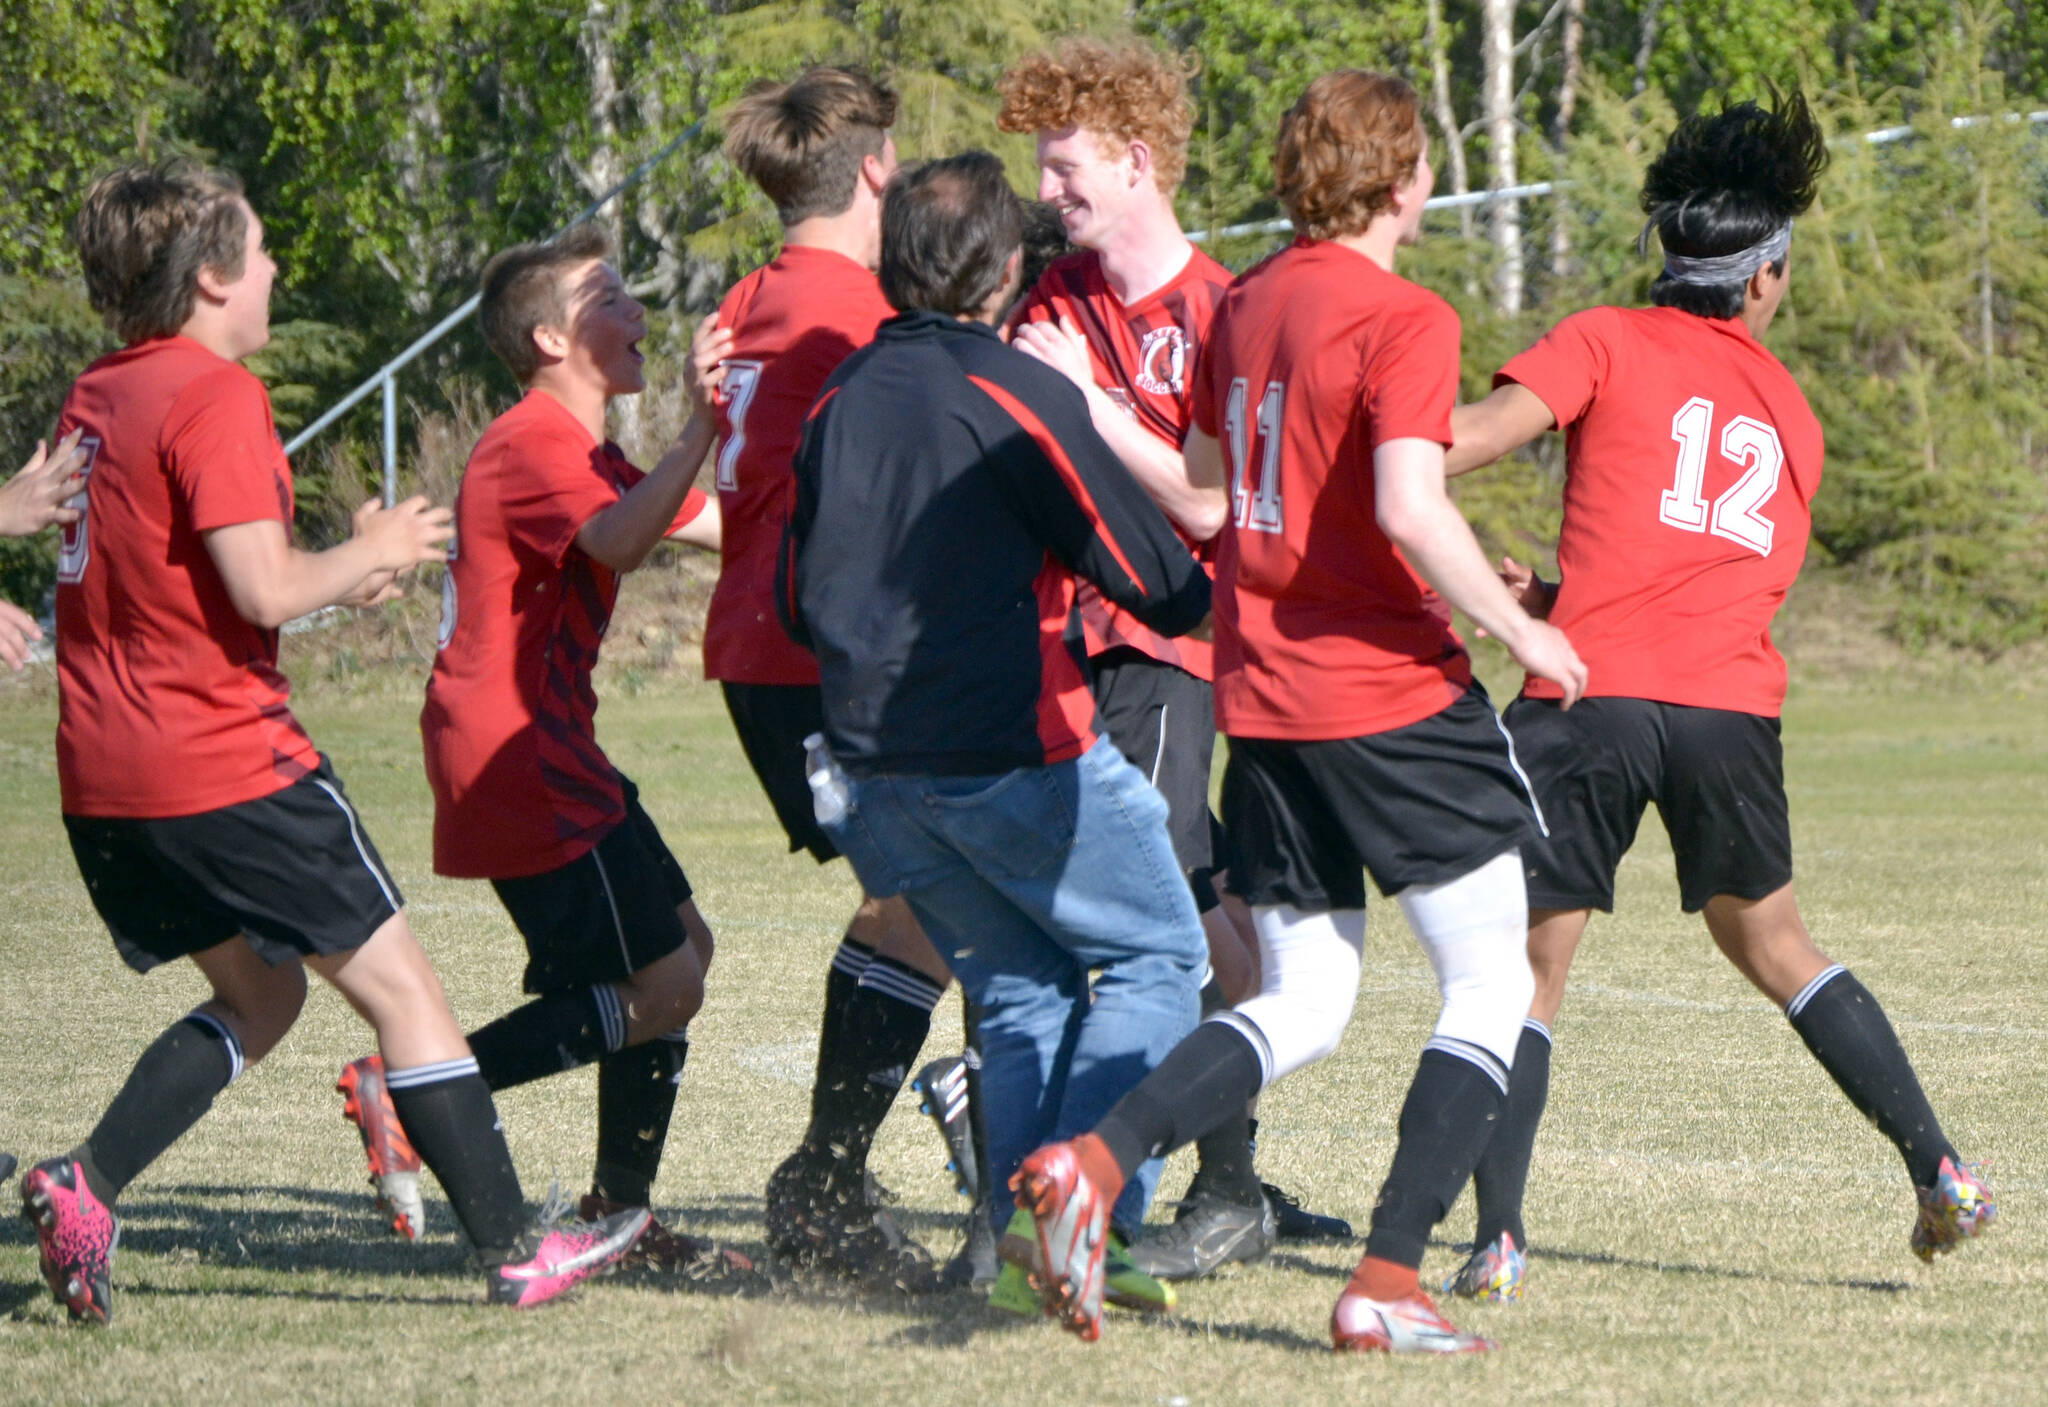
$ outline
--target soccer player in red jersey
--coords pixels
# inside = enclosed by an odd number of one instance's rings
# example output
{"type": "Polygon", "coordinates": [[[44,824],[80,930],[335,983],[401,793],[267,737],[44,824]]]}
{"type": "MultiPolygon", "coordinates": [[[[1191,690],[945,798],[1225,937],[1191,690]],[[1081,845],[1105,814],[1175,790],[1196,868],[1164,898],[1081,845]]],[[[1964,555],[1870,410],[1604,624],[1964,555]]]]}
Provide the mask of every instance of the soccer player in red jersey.
{"type": "MultiPolygon", "coordinates": [[[[483,269],[479,318],[486,340],[526,389],[523,400],[492,422],[468,459],[456,507],[456,541],[444,587],[440,642],[422,716],[426,772],[435,796],[435,870],[447,876],[489,879],[526,943],[529,1002],[468,1035],[480,1074],[494,1092],[595,1061],[598,1065],[597,1161],[580,1214],[589,1219],[649,1205],[687,1052],[687,1022],[700,1006],[713,938],[691,897],[691,887],[628,780],[616,771],[595,741],[593,671],[623,573],[638,567],[665,535],[716,545],[702,535],[708,500],[691,487],[712,440],[702,406],[652,473],[642,474],[604,434],[608,402],[640,391],[644,308],[624,290],[602,227],[583,223],[551,241],[501,251],[483,269]]],[[[382,1149],[364,1125],[373,1176],[401,1234],[420,1232],[416,1172],[400,1149],[382,1149]]],[[[698,1244],[651,1222],[632,1259],[661,1269],[678,1269],[703,1254],[698,1244]]],[[[350,1064],[341,1078],[352,1112],[367,1107],[380,1072],[373,1057],[350,1064]]]]}
{"type": "MultiPolygon", "coordinates": [[[[704,651],[706,677],[719,680],[743,748],[795,850],[807,850],[822,864],[839,853],[816,823],[806,772],[805,738],[824,732],[817,661],[783,631],[775,606],[774,575],[795,491],[791,461],[813,402],[834,369],[893,313],[877,284],[881,192],[898,164],[891,136],[897,96],[863,73],[814,67],[788,83],[759,85],[727,117],[725,150],[774,203],[785,232],[783,249],[773,261],[735,284],[717,311],[716,326],[731,339],[716,348],[722,367],[716,483],[725,522],[721,574],[706,616],[704,651]]],[[[950,975],[901,899],[863,899],[831,963],[808,1128],[798,1150],[775,1170],[766,1191],[768,1245],[786,1260],[901,1288],[927,1288],[932,1282],[929,1257],[873,1202],[866,1188],[866,1158],[876,1131],[916,1060],[950,975]]]]}
{"type": "Polygon", "coordinates": [[[1768,628],[1804,559],[1823,460],[1823,432],[1793,377],[1761,342],[1789,286],[1791,222],[1808,207],[1827,157],[1823,133],[1798,94],[1765,107],[1746,102],[1684,121],[1647,175],[1642,201],[1667,260],[1646,308],[1598,308],[1570,316],[1500,370],[1490,397],[1455,413],[1451,471],[1477,468],[1557,427],[1568,437],[1558,584],[1542,583],[1511,562],[1507,577],[1529,608],[1567,631],[1591,670],[1587,698],[1567,714],[1549,682],[1533,676],[1505,716],[1554,828],[1526,849],[1536,996],[1516,1058],[1507,1115],[1474,1176],[1480,1212],[1476,1251],[1446,1288],[1490,1300],[1518,1297],[1524,1268],[1522,1193],[1547,1090],[1551,1036],[1572,959],[1592,910],[1612,911],[1616,868],[1653,800],[1673,845],[1683,910],[1701,913],[1719,949],[1775,1004],[1851,1101],[1898,1146],[1919,1196],[1911,1248],[1926,1259],[1979,1232],[1996,1213],[1983,1181],[1947,1141],[1887,1018],[1860,981],[1815,946],[1796,906],[1779,724],[1787,673],[1768,628]]]}
{"type": "MultiPolygon", "coordinates": [[[[27,537],[54,525],[67,525],[78,521],[82,508],[71,501],[83,492],[84,480],[78,471],[84,465],[86,456],[80,446],[83,429],[74,429],[52,454],[42,442],[20,472],[0,487],[0,537],[27,537]]],[[[0,599],[0,662],[17,671],[26,666],[30,645],[43,637],[36,620],[11,603],[0,599]]]]}
{"type": "Polygon", "coordinates": [[[332,768],[296,721],[277,659],[279,625],[323,606],[387,600],[395,574],[444,555],[449,515],[421,498],[359,509],[349,541],[317,554],[292,545],[293,484],[262,383],[237,363],[266,344],[273,266],[258,221],[233,177],[180,162],[115,171],[88,190],[76,227],[89,296],[127,345],[87,368],[66,397],[59,429],[84,429],[86,512],[64,530],[57,595],[58,761],[66,829],[89,892],[125,961],[138,971],[190,957],[212,986],[212,996],[150,1045],[86,1142],[23,1177],[24,1214],[39,1231],[44,1277],[75,1318],[107,1320],[118,1194],[291,1028],[304,1000],[307,966],[329,980],[375,1029],[389,1076],[393,1132],[433,1168],[484,1263],[493,1302],[534,1305],[623,1256],[647,1224],[644,1211],[565,1229],[532,1231],[492,1100],[388,875],[332,768]]]}
{"type": "MultiPolygon", "coordinates": [[[[1041,198],[1053,204],[1078,250],[1048,268],[1014,314],[1013,345],[1064,372],[1085,393],[1095,427],[1167,515],[1205,568],[1213,568],[1214,542],[1227,514],[1223,488],[1191,484],[1182,454],[1204,340],[1231,273],[1188,241],[1173,208],[1194,116],[1177,66],[1149,48],[1081,38],[1027,58],[1004,75],[1000,127],[1036,136],[1041,198]]],[[[1105,731],[1168,800],[1175,848],[1202,915],[1214,975],[1205,987],[1205,1014],[1256,992],[1256,940],[1241,902],[1232,902],[1243,929],[1219,901],[1216,884],[1227,867],[1208,800],[1215,733],[1211,648],[1206,639],[1163,637],[1083,583],[1078,604],[1094,694],[1105,731]]],[[[1277,1188],[1270,1202],[1252,1166],[1250,1119],[1227,1124],[1198,1143],[1198,1170],[1171,1227],[1131,1243],[1133,1263],[1162,1279],[1198,1278],[1225,1263],[1263,1257],[1277,1235],[1349,1237],[1349,1224],[1307,1213],[1277,1188]]]]}
{"type": "Polygon", "coordinates": [[[1235,852],[1229,883],[1250,902],[1262,949],[1260,994],[1205,1021],[1088,1135],[1035,1152],[1019,1174],[1019,1202],[1033,1207],[1049,1266],[1042,1290],[1055,1307],[1086,1298],[1101,1261],[1076,1234],[1143,1160],[1202,1136],[1273,1080],[1331,1053],[1354,1009],[1365,930],[1364,870],[1398,902],[1436,971],[1444,1003],[1401,1110],[1399,1145],[1373,1211],[1366,1251],[1332,1318],[1338,1348],[1460,1353],[1490,1346],[1445,1322],[1417,1281],[1428,1234],[1459,1195],[1502,1107],[1531,981],[1523,945],[1527,914],[1518,848],[1541,826],[1506,732],[1477,684],[1448,616],[1455,605],[1573,700],[1587,675],[1561,631],[1529,617],[1490,568],[1443,485],[1458,374],[1459,321],[1444,301],[1392,273],[1397,248],[1417,238],[1432,177],[1416,94],[1399,79],[1348,69],[1315,80],[1283,120],[1274,162],[1279,195],[1298,232],[1294,244],[1245,274],[1223,298],[1204,349],[1185,452],[1194,483],[1229,483],[1232,513],[1217,554],[1216,709],[1231,750],[1221,797],[1235,852]]]}

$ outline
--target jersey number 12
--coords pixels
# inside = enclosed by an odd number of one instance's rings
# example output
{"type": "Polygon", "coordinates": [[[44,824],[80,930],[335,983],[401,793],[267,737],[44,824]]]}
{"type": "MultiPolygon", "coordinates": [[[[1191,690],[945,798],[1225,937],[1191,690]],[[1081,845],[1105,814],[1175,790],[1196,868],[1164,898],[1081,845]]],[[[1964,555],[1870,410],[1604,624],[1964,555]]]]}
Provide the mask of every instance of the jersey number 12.
{"type": "Polygon", "coordinates": [[[1224,415],[1224,429],[1229,451],[1234,525],[1239,529],[1271,533],[1285,532],[1280,479],[1280,463],[1285,384],[1277,381],[1268,383],[1258,404],[1256,414],[1257,460],[1256,479],[1252,468],[1254,427],[1247,423],[1249,384],[1245,378],[1234,378],[1228,392],[1224,415]]]}
{"type": "Polygon", "coordinates": [[[1706,463],[1713,437],[1715,406],[1711,400],[1694,396],[1672,418],[1672,437],[1679,446],[1675,484],[1660,495],[1659,518],[1665,524],[1691,533],[1709,532],[1768,556],[1773,544],[1774,524],[1759,511],[1776,493],[1784,461],[1783,446],[1773,426],[1744,415],[1727,422],[1719,437],[1720,454],[1730,462],[1747,466],[1745,473],[1709,506],[1703,494],[1706,463]]]}

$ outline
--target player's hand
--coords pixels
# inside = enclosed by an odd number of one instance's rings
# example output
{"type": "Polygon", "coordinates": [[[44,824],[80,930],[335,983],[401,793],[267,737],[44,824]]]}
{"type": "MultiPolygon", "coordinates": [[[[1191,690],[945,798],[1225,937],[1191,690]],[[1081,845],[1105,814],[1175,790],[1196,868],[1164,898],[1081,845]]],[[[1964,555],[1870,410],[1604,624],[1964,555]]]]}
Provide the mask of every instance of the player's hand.
{"type": "Polygon", "coordinates": [[[446,560],[446,546],[453,535],[452,510],[434,506],[425,496],[414,496],[387,509],[374,499],[363,504],[353,515],[354,536],[372,545],[377,572],[400,573],[422,564],[446,560]]]}
{"type": "Polygon", "coordinates": [[[32,617],[9,602],[0,599],[0,660],[17,672],[27,664],[31,644],[42,639],[42,632],[32,617]]]}
{"type": "Polygon", "coordinates": [[[1500,579],[1523,610],[1532,617],[1539,620],[1547,619],[1556,598],[1556,585],[1544,581],[1536,575],[1533,568],[1517,563],[1510,557],[1504,555],[1501,561],[1500,579]]]}
{"type": "Polygon", "coordinates": [[[85,487],[85,479],[79,472],[87,458],[79,446],[84,432],[82,427],[75,429],[59,443],[54,453],[47,453],[45,442],[38,441],[35,453],[19,473],[0,487],[0,537],[27,536],[52,525],[67,525],[78,520],[81,511],[64,505],[85,487]]]}
{"type": "Polygon", "coordinates": [[[1588,670],[1563,632],[1544,621],[1531,619],[1519,638],[1509,646],[1511,654],[1529,673],[1557,684],[1563,691],[1562,707],[1569,708],[1584,694],[1588,678],[1588,670]]]}
{"type": "Polygon", "coordinates": [[[340,600],[337,604],[353,607],[366,608],[378,606],[401,597],[404,593],[398,572],[381,570],[372,573],[352,592],[340,600]]]}
{"type": "Polygon", "coordinates": [[[734,345],[734,335],[731,330],[720,327],[715,314],[702,320],[695,330],[685,372],[686,391],[696,411],[709,416],[714,412],[725,371],[724,362],[734,345]]]}
{"type": "Polygon", "coordinates": [[[1057,324],[1043,320],[1019,324],[1012,336],[1012,346],[1057,370],[1085,391],[1094,387],[1094,375],[1087,343],[1079,328],[1069,319],[1063,317],[1057,324]]]}

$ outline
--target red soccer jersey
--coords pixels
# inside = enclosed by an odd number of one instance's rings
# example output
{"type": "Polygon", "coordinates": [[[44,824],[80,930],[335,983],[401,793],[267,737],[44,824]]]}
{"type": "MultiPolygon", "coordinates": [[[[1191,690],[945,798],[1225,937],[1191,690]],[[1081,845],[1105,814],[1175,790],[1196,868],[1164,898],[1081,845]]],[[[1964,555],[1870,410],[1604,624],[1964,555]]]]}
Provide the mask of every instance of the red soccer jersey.
{"type": "Polygon", "coordinates": [[[93,363],[74,384],[63,405],[58,434],[83,426],[89,459],[84,519],[63,530],[56,607],[60,713],[57,744],[63,810],[71,815],[157,819],[196,814],[268,796],[317,769],[318,754],[290,710],[288,683],[277,667],[278,632],[251,625],[237,613],[201,536],[211,530],[256,521],[293,522],[292,480],[264,387],[253,374],[188,339],[173,337],[139,343],[93,363]]]}
{"type": "Polygon", "coordinates": [[[789,245],[769,264],[747,276],[728,293],[717,314],[719,325],[735,334],[722,386],[716,480],[722,511],[722,569],[707,612],[703,650],[706,677],[734,683],[814,685],[820,680],[816,659],[789,639],[775,611],[775,571],[794,492],[792,462],[808,413],[827,379],[849,353],[873,340],[876,327],[893,314],[873,273],[837,252],[789,245]]]}
{"type": "MultiPolygon", "coordinates": [[[[1097,385],[1153,434],[1177,450],[1185,439],[1201,350],[1218,302],[1233,278],[1228,270],[1196,248],[1181,271],[1163,287],[1128,307],[1119,300],[1104,277],[1098,252],[1080,251],[1052,263],[1015,314],[1015,322],[1068,319],[1081,329],[1087,341],[1097,385]]],[[[1163,637],[1102,597],[1091,584],[1082,583],[1079,598],[1084,636],[1090,657],[1117,646],[1129,646],[1205,679],[1213,677],[1212,647],[1200,639],[1163,637]]],[[[1213,573],[1214,543],[1190,545],[1198,561],[1213,573]]]]}
{"type": "MultiPolygon", "coordinates": [[[[644,477],[611,442],[599,445],[563,405],[545,392],[531,391],[490,425],[469,458],[455,508],[457,536],[444,587],[440,643],[421,714],[426,770],[435,797],[434,862],[437,873],[459,877],[513,878],[556,869],[582,856],[625,817],[620,779],[596,742],[591,675],[616,598],[619,577],[574,544],[580,529],[644,477]]],[[[700,513],[707,500],[693,489],[670,531],[700,513]]]]}
{"type": "MultiPolygon", "coordinates": [[[[1565,631],[1588,668],[1588,695],[1628,697],[1777,716],[1786,691],[1786,665],[1770,640],[1769,625],[1804,560],[1824,454],[1822,429],[1793,377],[1738,319],[1707,319],[1673,309],[1596,308],[1567,318],[1495,377],[1522,384],[1544,401],[1567,436],[1567,473],[1559,551],[1561,587],[1549,619],[1565,631]]],[[[1559,698],[1557,685],[1530,677],[1524,691],[1532,697],[1559,698]]]]}
{"type": "Polygon", "coordinates": [[[1406,726],[1449,707],[1470,686],[1470,664],[1444,602],[1418,580],[1376,522],[1373,453],[1383,442],[1414,437],[1448,444],[1459,373],[1459,322],[1446,303],[1342,245],[1301,239],[1244,275],[1226,294],[1213,322],[1193,405],[1194,424],[1222,441],[1232,486],[1232,518],[1219,543],[1215,605],[1216,698],[1219,727],[1229,735],[1306,741],[1362,736],[1406,726]]]}

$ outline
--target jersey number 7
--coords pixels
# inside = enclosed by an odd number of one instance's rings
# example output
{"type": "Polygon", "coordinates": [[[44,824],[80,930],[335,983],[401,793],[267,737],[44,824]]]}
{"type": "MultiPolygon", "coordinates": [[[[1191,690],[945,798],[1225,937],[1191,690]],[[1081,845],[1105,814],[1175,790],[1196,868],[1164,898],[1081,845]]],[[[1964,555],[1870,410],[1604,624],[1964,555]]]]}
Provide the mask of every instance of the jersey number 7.
{"type": "Polygon", "coordinates": [[[725,373],[719,389],[725,400],[729,433],[717,461],[714,486],[721,492],[736,492],[738,488],[737,464],[745,443],[745,421],[748,409],[757,391],[763,364],[757,361],[728,361],[725,365],[725,373]]]}
{"type": "Polygon", "coordinates": [[[1677,413],[1672,420],[1672,438],[1680,445],[1675,484],[1660,495],[1659,519],[1667,525],[1694,533],[1710,532],[1767,556],[1771,553],[1775,525],[1758,511],[1776,492],[1784,462],[1783,446],[1773,426],[1744,415],[1729,421],[1720,434],[1720,454],[1731,463],[1747,465],[1746,472],[1709,506],[1703,493],[1706,463],[1713,434],[1715,407],[1711,400],[1694,396],[1677,413]]]}
{"type": "Polygon", "coordinates": [[[1285,532],[1280,479],[1281,436],[1286,384],[1269,381],[1258,404],[1256,416],[1257,461],[1256,482],[1252,479],[1253,428],[1246,420],[1250,385],[1245,378],[1234,378],[1228,391],[1223,419],[1229,453],[1234,525],[1239,529],[1271,533],[1285,532]]]}
{"type": "Polygon", "coordinates": [[[75,521],[61,527],[57,579],[62,584],[76,585],[83,581],[89,560],[88,507],[89,480],[102,442],[98,436],[82,436],[79,445],[85,456],[85,463],[77,472],[85,482],[64,506],[81,514],[75,521]]]}

